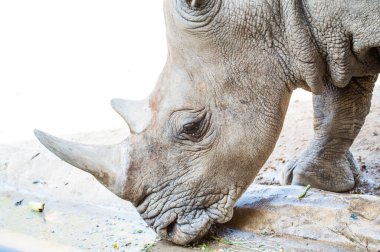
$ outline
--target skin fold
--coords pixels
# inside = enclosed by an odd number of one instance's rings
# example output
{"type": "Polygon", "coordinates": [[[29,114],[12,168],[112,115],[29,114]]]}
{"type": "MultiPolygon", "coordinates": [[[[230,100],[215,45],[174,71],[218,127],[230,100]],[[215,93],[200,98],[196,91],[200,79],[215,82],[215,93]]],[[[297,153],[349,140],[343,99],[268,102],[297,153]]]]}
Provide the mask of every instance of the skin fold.
{"type": "Polygon", "coordinates": [[[204,235],[212,223],[222,223],[231,219],[235,202],[251,183],[273,150],[281,130],[292,91],[298,87],[313,92],[315,136],[306,151],[282,172],[281,179],[282,184],[306,185],[337,192],[347,191],[353,187],[356,166],[349,149],[364,122],[369,110],[372,91],[380,66],[380,2],[376,0],[196,0],[164,0],[164,7],[168,46],[168,59],[154,90],[147,100],[137,103],[119,100],[113,101],[113,106],[129,125],[132,133],[125,141],[114,147],[101,147],[101,156],[94,146],[83,146],[58,139],[36,130],[36,135],[47,148],[66,161],[92,174],[109,189],[120,197],[132,202],[146,222],[163,238],[182,245],[193,241],[204,235]]]}

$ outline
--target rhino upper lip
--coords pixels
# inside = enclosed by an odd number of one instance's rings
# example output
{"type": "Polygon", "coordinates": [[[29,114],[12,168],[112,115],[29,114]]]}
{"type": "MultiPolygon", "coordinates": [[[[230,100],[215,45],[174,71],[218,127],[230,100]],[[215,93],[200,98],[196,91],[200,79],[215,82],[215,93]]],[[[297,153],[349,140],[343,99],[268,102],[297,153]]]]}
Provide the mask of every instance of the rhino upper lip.
{"type": "Polygon", "coordinates": [[[175,225],[177,225],[177,221],[178,217],[175,217],[173,221],[169,221],[163,225],[160,226],[157,231],[159,231],[156,233],[159,233],[161,237],[168,237],[166,238],[172,237],[173,233],[173,228],[174,230],[175,225]]]}

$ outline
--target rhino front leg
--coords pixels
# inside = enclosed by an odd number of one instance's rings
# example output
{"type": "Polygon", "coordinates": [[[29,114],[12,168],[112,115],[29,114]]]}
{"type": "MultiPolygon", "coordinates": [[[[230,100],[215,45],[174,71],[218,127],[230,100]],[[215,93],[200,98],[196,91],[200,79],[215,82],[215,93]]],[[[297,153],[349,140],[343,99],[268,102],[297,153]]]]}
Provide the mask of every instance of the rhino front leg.
{"type": "Polygon", "coordinates": [[[364,123],[366,117],[369,112],[373,88],[376,80],[377,76],[369,76],[371,77],[353,78],[345,88],[341,88],[328,84],[326,89],[322,95],[313,95],[314,119],[314,128],[315,134],[313,139],[304,153],[296,160],[295,160],[286,168],[282,172],[280,181],[284,185],[288,184],[297,185],[310,185],[313,187],[325,190],[337,192],[343,192],[352,189],[355,185],[355,178],[358,172],[354,159],[349,149],[364,123]]]}

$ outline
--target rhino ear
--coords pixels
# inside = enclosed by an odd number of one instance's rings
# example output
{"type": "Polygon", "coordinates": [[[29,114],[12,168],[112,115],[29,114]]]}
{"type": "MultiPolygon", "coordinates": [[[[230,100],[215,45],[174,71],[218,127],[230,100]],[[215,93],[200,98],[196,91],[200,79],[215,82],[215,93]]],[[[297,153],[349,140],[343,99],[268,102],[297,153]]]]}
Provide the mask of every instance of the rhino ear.
{"type": "Polygon", "coordinates": [[[111,105],[114,109],[125,121],[128,125],[132,134],[137,134],[142,132],[146,129],[150,122],[152,117],[151,112],[149,105],[149,100],[147,99],[139,101],[132,101],[120,99],[114,99],[111,101],[111,105]]]}

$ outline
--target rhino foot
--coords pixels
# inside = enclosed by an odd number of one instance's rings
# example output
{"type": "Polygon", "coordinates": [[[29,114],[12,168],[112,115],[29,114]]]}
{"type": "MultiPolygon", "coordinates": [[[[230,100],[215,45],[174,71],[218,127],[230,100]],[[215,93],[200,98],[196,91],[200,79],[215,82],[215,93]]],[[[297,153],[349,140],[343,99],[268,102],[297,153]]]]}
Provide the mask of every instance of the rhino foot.
{"type": "Polygon", "coordinates": [[[355,182],[359,174],[357,166],[350,151],[340,157],[327,157],[320,153],[317,154],[307,151],[299,158],[294,160],[285,168],[281,171],[280,183],[283,185],[311,185],[312,187],[328,191],[337,192],[343,192],[351,190],[355,186],[355,182]]]}

